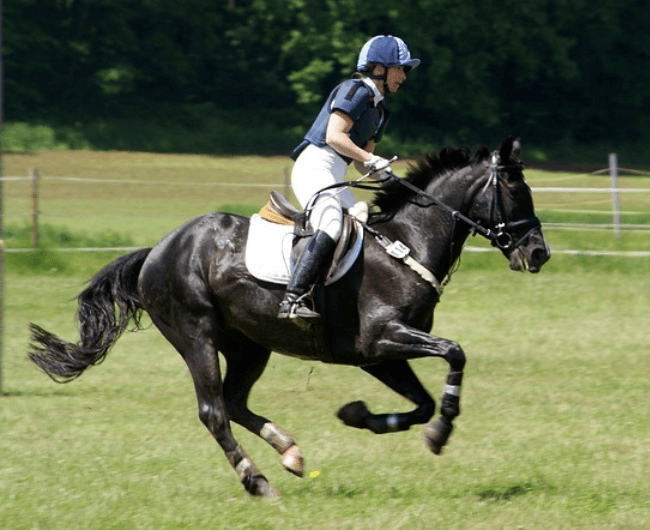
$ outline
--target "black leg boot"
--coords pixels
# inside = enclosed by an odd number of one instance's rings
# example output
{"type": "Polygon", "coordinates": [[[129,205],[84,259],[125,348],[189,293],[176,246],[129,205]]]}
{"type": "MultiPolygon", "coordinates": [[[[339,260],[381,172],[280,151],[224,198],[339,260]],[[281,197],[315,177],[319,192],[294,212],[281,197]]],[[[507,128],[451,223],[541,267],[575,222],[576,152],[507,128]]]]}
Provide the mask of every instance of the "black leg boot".
{"type": "Polygon", "coordinates": [[[303,298],[317,278],[325,261],[334,251],[336,243],[325,231],[317,230],[303,250],[297,262],[283,300],[280,304],[278,318],[284,319],[288,318],[315,319],[321,318],[319,314],[306,307],[303,298]]]}

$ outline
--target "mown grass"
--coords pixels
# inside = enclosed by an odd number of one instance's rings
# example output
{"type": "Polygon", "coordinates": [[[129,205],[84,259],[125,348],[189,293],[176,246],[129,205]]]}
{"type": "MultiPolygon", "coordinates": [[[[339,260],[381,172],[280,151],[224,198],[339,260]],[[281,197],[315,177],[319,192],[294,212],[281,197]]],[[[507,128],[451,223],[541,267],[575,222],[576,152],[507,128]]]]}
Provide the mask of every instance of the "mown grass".
{"type": "MultiPolygon", "coordinates": [[[[507,272],[505,261],[501,271],[463,271],[453,279],[437,312],[434,332],[461,342],[468,357],[461,416],[446,452],[437,458],[426,450],[419,427],[405,433],[377,436],[345,427],[333,416],[336,409],[349,400],[364,399],[375,412],[407,410],[410,405],[357,369],[319,364],[274,356],[252,395],[251,406],[293,432],[307,458],[307,476],[301,480],[284,473],[272,448],[236,426],[235,435],[285,497],[277,504],[248,498],[218,447],[197,419],[192,385],[183,362],[155,329],[124,336],[106,361],[72,384],[59,387],[25,361],[28,320],[36,322],[66,338],[75,337],[73,296],[82,288],[84,276],[9,276],[4,370],[6,395],[1,400],[0,528],[378,528],[645,528],[650,522],[647,448],[650,413],[644,406],[650,369],[645,361],[648,303],[645,274],[547,271],[535,277],[507,272]]],[[[435,397],[443,389],[446,367],[440,360],[418,360],[411,364],[435,397]]]]}
{"type": "MultiPolygon", "coordinates": [[[[206,212],[220,210],[249,215],[259,209],[266,202],[270,188],[286,191],[291,164],[287,157],[219,157],[203,155],[179,155],[126,152],[58,151],[36,151],[31,153],[9,154],[4,156],[5,176],[25,177],[35,168],[43,178],[39,187],[39,224],[89,237],[111,246],[109,238],[127,240],[135,246],[153,245],[164,235],[189,219],[206,212]],[[76,180],[48,180],[48,177],[67,178],[76,180]]],[[[612,222],[611,197],[607,194],[535,193],[536,210],[543,223],[612,222]]],[[[645,230],[624,229],[622,239],[615,239],[613,229],[583,230],[567,230],[560,227],[548,227],[546,234],[553,249],[604,250],[650,250],[650,241],[645,230]]],[[[5,226],[9,228],[8,247],[29,247],[28,228],[31,224],[32,206],[31,183],[27,180],[5,181],[5,226]],[[20,240],[12,238],[11,233],[22,230],[24,234],[20,240]]],[[[648,193],[623,194],[621,198],[623,223],[638,225],[650,224],[650,179],[642,176],[627,176],[620,179],[620,187],[648,189],[648,193]]],[[[526,170],[526,177],[533,189],[558,186],[604,188],[610,184],[607,176],[531,170],[526,170]]],[[[409,162],[404,160],[394,165],[398,174],[404,174],[409,162]]],[[[371,198],[370,192],[358,192],[361,199],[371,198]]],[[[475,238],[469,244],[481,245],[480,238],[475,238]]]]}
{"type": "MultiPolygon", "coordinates": [[[[30,320],[71,341],[76,336],[75,299],[89,277],[120,253],[61,253],[56,246],[107,246],[114,232],[124,244],[149,245],[192,216],[214,209],[259,208],[269,188],[213,187],[215,181],[282,184],[285,159],[255,157],[240,159],[124,153],[63,152],[11,155],[5,159],[6,174],[26,175],[29,167],[39,167],[43,175],[92,177],[120,184],[43,181],[41,206],[44,225],[52,227],[49,251],[7,254],[3,374],[4,396],[0,398],[0,529],[384,528],[605,528],[638,529],[650,527],[647,396],[648,258],[580,257],[557,253],[538,276],[513,274],[499,253],[466,253],[436,312],[434,333],[462,343],[468,359],[460,416],[449,446],[440,458],[427,451],[419,427],[405,433],[377,436],[342,426],[333,413],[349,400],[365,399],[374,412],[408,411],[409,404],[359,370],[273,356],[250,401],[253,408],[293,432],[307,458],[306,478],[298,479],[281,470],[274,450],[236,425],[235,435],[284,498],[272,504],[247,497],[217,444],[198,421],[192,383],[182,360],[155,329],[123,336],[105,363],[69,385],[57,386],[25,360],[30,320]],[[126,181],[148,179],[156,183],[144,188],[126,181]]],[[[627,231],[619,242],[608,232],[546,231],[552,248],[648,250],[648,242],[627,231]]],[[[29,213],[29,183],[9,181],[5,201],[14,231],[7,246],[30,246],[24,218],[29,213]]],[[[440,360],[416,360],[412,366],[435,397],[443,390],[447,366],[440,360]]],[[[530,185],[550,186],[547,180],[582,180],[586,177],[529,172],[530,185]]],[[[572,204],[567,196],[566,210],[595,210],[606,205],[572,204]]],[[[536,202],[541,219],[550,200],[542,195],[536,202]]],[[[641,179],[630,187],[649,186],[641,179]]],[[[483,245],[477,237],[468,244],[483,245]]]]}

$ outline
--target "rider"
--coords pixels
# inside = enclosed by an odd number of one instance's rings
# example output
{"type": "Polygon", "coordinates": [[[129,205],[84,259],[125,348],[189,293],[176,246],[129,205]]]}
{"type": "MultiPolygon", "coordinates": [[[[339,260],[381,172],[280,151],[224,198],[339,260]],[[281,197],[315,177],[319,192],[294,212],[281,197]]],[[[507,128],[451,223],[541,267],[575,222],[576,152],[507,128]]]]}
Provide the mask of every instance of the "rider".
{"type": "MultiPolygon", "coordinates": [[[[391,114],[384,104],[384,98],[390,93],[395,93],[406,80],[409,71],[419,65],[420,60],[412,57],[406,44],[399,37],[379,35],[365,43],[359,54],[356,72],[353,77],[334,88],[304,139],[291,155],[295,163],[292,172],[292,188],[297,199],[304,209],[314,194],[329,185],[344,181],[349,164],[352,160],[360,173],[372,171],[378,178],[391,162],[374,154],[376,143],[381,139],[391,114]]],[[[329,190],[318,195],[309,220],[316,231],[298,259],[279,311],[279,318],[317,319],[321,316],[307,307],[304,302],[304,297],[317,277],[326,258],[331,254],[341,233],[343,206],[359,217],[367,214],[367,205],[356,200],[349,189],[329,190]]]]}

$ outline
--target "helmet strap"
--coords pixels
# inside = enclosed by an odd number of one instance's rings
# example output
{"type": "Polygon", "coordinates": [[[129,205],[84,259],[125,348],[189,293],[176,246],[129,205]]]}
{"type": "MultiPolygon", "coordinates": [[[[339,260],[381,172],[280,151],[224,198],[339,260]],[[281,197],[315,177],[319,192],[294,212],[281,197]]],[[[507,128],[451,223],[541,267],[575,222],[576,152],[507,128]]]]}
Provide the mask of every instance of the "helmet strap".
{"type": "Polygon", "coordinates": [[[379,80],[383,81],[384,95],[386,97],[389,93],[388,85],[387,81],[388,73],[389,68],[383,65],[375,65],[371,68],[373,72],[376,66],[382,66],[384,70],[383,74],[379,75],[372,73],[366,74],[370,79],[379,80]]]}

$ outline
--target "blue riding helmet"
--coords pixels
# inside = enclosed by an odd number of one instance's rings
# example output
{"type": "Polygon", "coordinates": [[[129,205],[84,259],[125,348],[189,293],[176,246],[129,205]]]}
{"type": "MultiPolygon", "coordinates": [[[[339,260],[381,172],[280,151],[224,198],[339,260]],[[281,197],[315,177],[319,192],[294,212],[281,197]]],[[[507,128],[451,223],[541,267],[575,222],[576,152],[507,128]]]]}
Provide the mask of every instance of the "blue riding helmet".
{"type": "Polygon", "coordinates": [[[370,65],[377,64],[387,67],[403,66],[409,69],[417,67],[420,63],[420,59],[412,58],[409,49],[402,39],[392,36],[378,35],[365,43],[360,52],[357,64],[357,72],[364,72],[370,65]]]}

